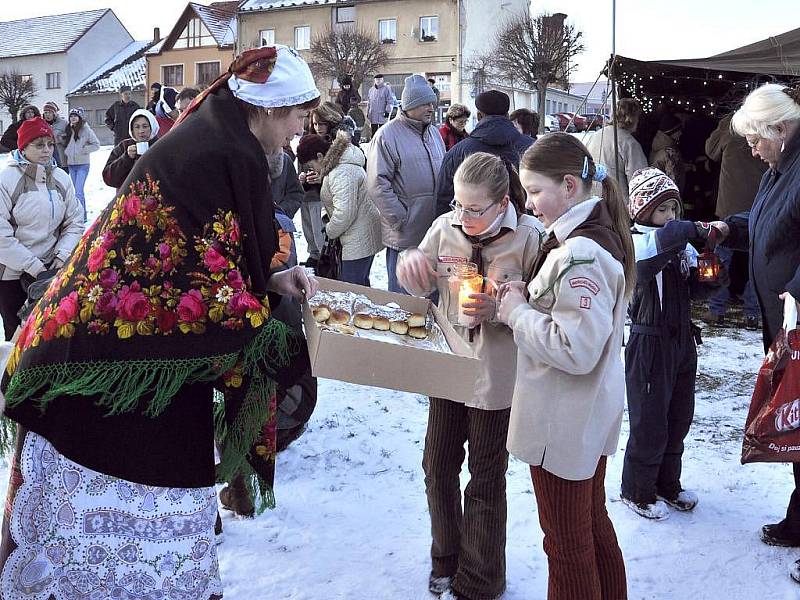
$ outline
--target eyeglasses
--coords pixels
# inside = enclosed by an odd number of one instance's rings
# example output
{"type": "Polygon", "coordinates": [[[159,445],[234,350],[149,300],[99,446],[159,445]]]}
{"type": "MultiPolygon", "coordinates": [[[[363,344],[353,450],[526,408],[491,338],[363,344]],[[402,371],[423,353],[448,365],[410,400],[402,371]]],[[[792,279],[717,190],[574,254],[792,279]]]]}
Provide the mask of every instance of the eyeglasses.
{"type": "Polygon", "coordinates": [[[750,149],[753,149],[757,147],[760,142],[762,138],[760,136],[755,139],[755,141],[751,141],[751,140],[746,138],[746,142],[750,149]]]}
{"type": "Polygon", "coordinates": [[[484,209],[480,211],[475,211],[463,208],[460,204],[454,200],[449,203],[450,208],[458,213],[463,217],[475,218],[479,218],[486,214],[495,204],[493,203],[488,206],[484,209]]]}

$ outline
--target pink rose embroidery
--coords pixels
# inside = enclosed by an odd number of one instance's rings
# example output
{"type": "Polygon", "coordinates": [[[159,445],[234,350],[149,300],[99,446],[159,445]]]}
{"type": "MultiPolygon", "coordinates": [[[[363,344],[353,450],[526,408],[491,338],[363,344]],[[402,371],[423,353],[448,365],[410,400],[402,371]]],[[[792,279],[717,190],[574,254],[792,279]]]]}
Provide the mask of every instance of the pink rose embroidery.
{"type": "Polygon", "coordinates": [[[139,213],[140,212],[142,203],[140,198],[134,194],[124,199],[122,212],[126,221],[135,220],[139,213]]]}
{"type": "Polygon", "coordinates": [[[244,291],[233,295],[230,299],[228,303],[229,310],[235,315],[240,317],[245,315],[248,310],[253,311],[259,311],[262,307],[258,300],[248,292],[244,291]]]}
{"type": "Polygon", "coordinates": [[[192,290],[187,293],[181,295],[177,309],[179,320],[185,323],[191,323],[201,320],[206,314],[207,310],[202,297],[198,290],[192,290]]]}
{"type": "Polygon", "coordinates": [[[134,282],[130,287],[124,285],[118,295],[118,299],[117,310],[120,317],[124,320],[132,322],[136,322],[144,320],[148,316],[150,309],[150,304],[147,298],[141,291],[138,282],[134,282]]]}
{"type": "Polygon", "coordinates": [[[90,272],[97,272],[104,264],[107,253],[106,249],[102,246],[98,246],[90,252],[87,265],[90,272]]]}
{"type": "Polygon", "coordinates": [[[244,282],[240,272],[237,270],[231,270],[227,275],[226,279],[228,284],[232,289],[237,290],[241,290],[244,286],[244,282]]]}
{"type": "Polygon", "coordinates": [[[118,301],[116,296],[111,292],[105,292],[98,300],[95,305],[94,310],[95,314],[107,320],[112,320],[114,317],[118,301]]]}
{"type": "Polygon", "coordinates": [[[74,319],[78,315],[79,306],[77,292],[72,292],[61,300],[55,314],[55,319],[58,325],[65,325],[74,319]]]}
{"type": "Polygon", "coordinates": [[[118,274],[112,269],[104,269],[100,274],[99,278],[99,282],[102,288],[106,289],[110,289],[114,287],[117,283],[119,279],[118,274]]]}
{"type": "Polygon", "coordinates": [[[205,266],[213,273],[220,273],[228,267],[228,260],[216,249],[212,246],[205,251],[203,258],[205,266]]]}

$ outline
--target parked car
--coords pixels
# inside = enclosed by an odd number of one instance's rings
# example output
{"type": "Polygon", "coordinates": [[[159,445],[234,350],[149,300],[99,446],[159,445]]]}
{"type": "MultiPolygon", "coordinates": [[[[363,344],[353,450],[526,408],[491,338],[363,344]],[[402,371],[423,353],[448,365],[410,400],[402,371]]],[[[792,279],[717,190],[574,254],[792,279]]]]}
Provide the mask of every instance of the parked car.
{"type": "Polygon", "coordinates": [[[577,132],[587,131],[588,120],[578,114],[569,112],[564,113],[574,124],[577,132]]]}
{"type": "Polygon", "coordinates": [[[608,119],[605,115],[598,113],[583,114],[582,116],[587,122],[587,129],[591,131],[596,131],[600,129],[607,124],[608,119]]]}
{"type": "Polygon", "coordinates": [[[544,124],[544,131],[549,132],[560,131],[561,129],[558,117],[552,114],[550,115],[545,115],[544,124]]]}
{"type": "Polygon", "coordinates": [[[573,121],[572,117],[572,113],[561,112],[555,114],[559,121],[560,130],[565,131],[569,133],[573,133],[579,131],[578,127],[579,125],[578,121],[573,121]]]}

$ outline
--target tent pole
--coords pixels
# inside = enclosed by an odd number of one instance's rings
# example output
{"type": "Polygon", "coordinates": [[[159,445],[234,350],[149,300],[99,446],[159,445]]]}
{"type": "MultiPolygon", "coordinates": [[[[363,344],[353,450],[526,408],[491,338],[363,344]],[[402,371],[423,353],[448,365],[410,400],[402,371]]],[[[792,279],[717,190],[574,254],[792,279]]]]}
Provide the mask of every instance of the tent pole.
{"type": "MultiPolygon", "coordinates": [[[[616,82],[615,60],[616,62],[616,0],[612,0],[612,51],[609,70],[609,77],[611,81],[612,103],[612,117],[613,129],[615,174],[619,177],[620,168],[619,161],[618,138],[618,132],[616,115],[617,113],[616,82]]],[[[629,190],[625,190],[624,193],[627,194],[629,190]]]]}

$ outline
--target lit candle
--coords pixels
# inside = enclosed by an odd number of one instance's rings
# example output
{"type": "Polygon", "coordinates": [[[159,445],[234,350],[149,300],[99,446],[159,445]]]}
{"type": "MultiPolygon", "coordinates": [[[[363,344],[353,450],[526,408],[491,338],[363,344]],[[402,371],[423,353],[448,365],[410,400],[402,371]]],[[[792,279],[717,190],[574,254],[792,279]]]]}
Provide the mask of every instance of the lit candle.
{"type": "Polygon", "coordinates": [[[459,325],[469,327],[473,325],[474,317],[464,312],[464,304],[472,303],[474,300],[470,298],[470,294],[476,294],[481,293],[483,280],[482,276],[478,276],[462,280],[459,291],[459,306],[458,321],[459,325]]]}

